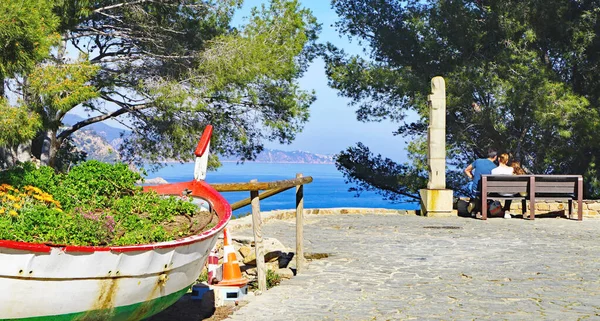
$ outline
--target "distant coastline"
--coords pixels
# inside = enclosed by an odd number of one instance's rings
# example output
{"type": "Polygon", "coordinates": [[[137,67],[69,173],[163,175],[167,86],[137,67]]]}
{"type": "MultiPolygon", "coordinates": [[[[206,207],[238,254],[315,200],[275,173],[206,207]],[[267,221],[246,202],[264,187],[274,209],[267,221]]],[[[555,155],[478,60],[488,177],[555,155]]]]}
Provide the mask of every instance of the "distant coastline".
{"type": "MultiPolygon", "coordinates": [[[[124,131],[101,123],[91,125],[84,130],[78,131],[74,137],[74,143],[77,148],[87,154],[87,158],[107,162],[114,162],[119,161],[120,157],[117,151],[122,141],[121,133],[124,131]]],[[[254,160],[245,162],[265,163],[276,164],[335,164],[335,155],[314,153],[306,151],[286,151],[274,149],[264,149],[254,160]]],[[[82,119],[75,115],[68,115],[64,121],[67,124],[72,124],[82,119]]],[[[221,162],[241,162],[234,157],[227,157],[219,156],[221,162]]],[[[165,163],[181,163],[177,161],[165,160],[165,163]]]]}
{"type": "MultiPolygon", "coordinates": [[[[271,161],[273,162],[265,161],[249,161],[247,160],[243,162],[246,163],[251,163],[272,164],[313,164],[317,165],[321,164],[326,165],[332,165],[336,163],[334,162],[324,162],[312,163],[297,161],[271,161]]],[[[221,163],[235,163],[240,162],[242,161],[228,160],[220,160],[221,163]]]]}
{"type": "MultiPolygon", "coordinates": [[[[280,161],[282,162],[273,161],[275,162],[257,161],[251,161],[247,160],[242,163],[247,163],[268,164],[304,164],[325,165],[333,165],[336,163],[334,162],[313,163],[299,162],[286,162],[280,161]]],[[[172,161],[166,161],[163,163],[168,164],[192,164],[195,162],[193,161],[189,161],[183,162],[171,160],[172,161]]],[[[240,162],[241,164],[241,161],[231,160],[220,160],[221,163],[236,163],[240,162]]]]}
{"type": "MultiPolygon", "coordinates": [[[[271,149],[266,149],[259,153],[252,162],[261,163],[302,164],[334,164],[334,155],[318,154],[305,151],[287,151],[271,149]]],[[[231,157],[219,157],[221,162],[238,162],[241,160],[231,157]]]]}

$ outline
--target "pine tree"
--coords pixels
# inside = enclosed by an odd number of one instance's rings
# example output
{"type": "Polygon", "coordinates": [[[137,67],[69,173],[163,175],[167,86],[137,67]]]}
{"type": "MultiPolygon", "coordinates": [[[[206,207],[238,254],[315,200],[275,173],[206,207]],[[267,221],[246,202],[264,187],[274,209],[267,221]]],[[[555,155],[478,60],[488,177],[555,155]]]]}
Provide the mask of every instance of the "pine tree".
{"type": "Polygon", "coordinates": [[[460,191],[465,179],[459,172],[476,158],[481,157],[490,146],[510,153],[533,173],[584,174],[590,197],[600,195],[599,174],[595,168],[600,155],[597,137],[600,133],[600,36],[600,1],[444,1],[403,1],[335,0],[333,5],[341,19],[336,27],[343,33],[366,44],[366,56],[350,56],[331,46],[326,59],[330,83],[344,96],[352,99],[359,119],[365,121],[388,119],[400,123],[396,134],[411,142],[408,150],[411,163],[400,165],[381,156],[374,156],[365,145],[358,145],[340,153],[337,164],[350,180],[358,182],[363,189],[378,188],[389,198],[396,199],[404,194],[415,196],[422,183],[426,176],[426,157],[427,99],[430,78],[443,75],[447,85],[447,139],[449,166],[448,185],[460,191]],[[416,112],[420,118],[412,123],[404,121],[408,112],[416,112]],[[363,170],[367,164],[378,171],[363,170]],[[376,174],[381,180],[372,179],[376,174]],[[379,181],[388,182],[380,186],[379,181]]]}

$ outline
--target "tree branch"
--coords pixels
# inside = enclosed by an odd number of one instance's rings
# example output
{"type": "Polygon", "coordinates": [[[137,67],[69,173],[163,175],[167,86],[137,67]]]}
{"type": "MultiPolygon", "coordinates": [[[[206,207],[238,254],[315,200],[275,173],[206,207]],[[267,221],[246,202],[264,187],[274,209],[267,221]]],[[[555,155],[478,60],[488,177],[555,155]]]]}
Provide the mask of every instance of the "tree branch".
{"type": "Polygon", "coordinates": [[[61,132],[57,137],[61,141],[76,131],[86,126],[112,118],[128,113],[145,109],[151,107],[150,105],[146,104],[141,104],[139,105],[131,106],[127,108],[123,107],[115,111],[110,113],[89,118],[85,120],[81,121],[70,127],[61,132]]]}
{"type": "Polygon", "coordinates": [[[125,2],[99,8],[96,9],[92,12],[96,13],[100,13],[103,11],[125,6],[139,4],[147,2],[153,2],[155,1],[145,0],[137,0],[139,1],[125,2]]]}

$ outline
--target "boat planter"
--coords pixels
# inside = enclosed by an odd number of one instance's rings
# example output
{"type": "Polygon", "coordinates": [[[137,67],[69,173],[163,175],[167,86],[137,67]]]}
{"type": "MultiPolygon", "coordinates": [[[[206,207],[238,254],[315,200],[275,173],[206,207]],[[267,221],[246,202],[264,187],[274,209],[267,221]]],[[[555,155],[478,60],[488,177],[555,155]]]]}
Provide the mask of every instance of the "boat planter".
{"type": "MultiPolygon", "coordinates": [[[[216,226],[202,233],[167,242],[140,245],[99,247],[91,246],[60,246],[0,240],[0,316],[1,320],[141,320],[157,313],[171,305],[187,292],[191,285],[195,283],[219,234],[231,219],[231,207],[221,195],[200,178],[190,182],[146,187],[145,190],[153,190],[166,195],[187,195],[204,200],[219,218],[216,226]]],[[[210,137],[210,131],[205,131],[204,136],[210,137]]],[[[209,140],[205,139],[203,144],[208,145],[209,140]]],[[[207,146],[201,151],[208,153],[207,146]]]]}

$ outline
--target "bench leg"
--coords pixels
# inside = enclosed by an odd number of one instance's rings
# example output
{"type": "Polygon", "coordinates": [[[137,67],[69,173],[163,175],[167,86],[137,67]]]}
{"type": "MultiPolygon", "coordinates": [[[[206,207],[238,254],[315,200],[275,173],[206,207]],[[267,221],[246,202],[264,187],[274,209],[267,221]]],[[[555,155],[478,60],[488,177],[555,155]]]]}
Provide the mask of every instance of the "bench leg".
{"type": "Polygon", "coordinates": [[[573,202],[570,198],[568,201],[568,209],[569,219],[572,219],[573,202]]]}
{"type": "Polygon", "coordinates": [[[487,202],[487,197],[483,196],[481,199],[481,207],[482,220],[487,220],[488,207],[487,202]]]}
{"type": "Polygon", "coordinates": [[[582,212],[583,188],[583,178],[579,177],[578,182],[578,188],[577,186],[578,192],[577,191],[578,201],[578,220],[581,221],[582,221],[583,217],[582,212]]]}
{"type": "Polygon", "coordinates": [[[488,208],[487,203],[487,177],[482,177],[481,182],[481,198],[480,196],[481,202],[481,208],[482,220],[487,220],[487,212],[488,208]]]}
{"type": "Polygon", "coordinates": [[[529,218],[530,220],[534,220],[535,214],[535,192],[536,194],[535,185],[535,178],[536,177],[532,176],[530,178],[530,189],[529,193],[530,197],[530,207],[529,218]]]}
{"type": "Polygon", "coordinates": [[[530,207],[529,212],[529,220],[534,220],[535,218],[535,199],[533,196],[530,200],[529,207],[530,207]]]}
{"type": "Polygon", "coordinates": [[[509,212],[510,214],[510,209],[512,204],[512,200],[505,200],[504,202],[503,209],[504,213],[509,212]]]}

